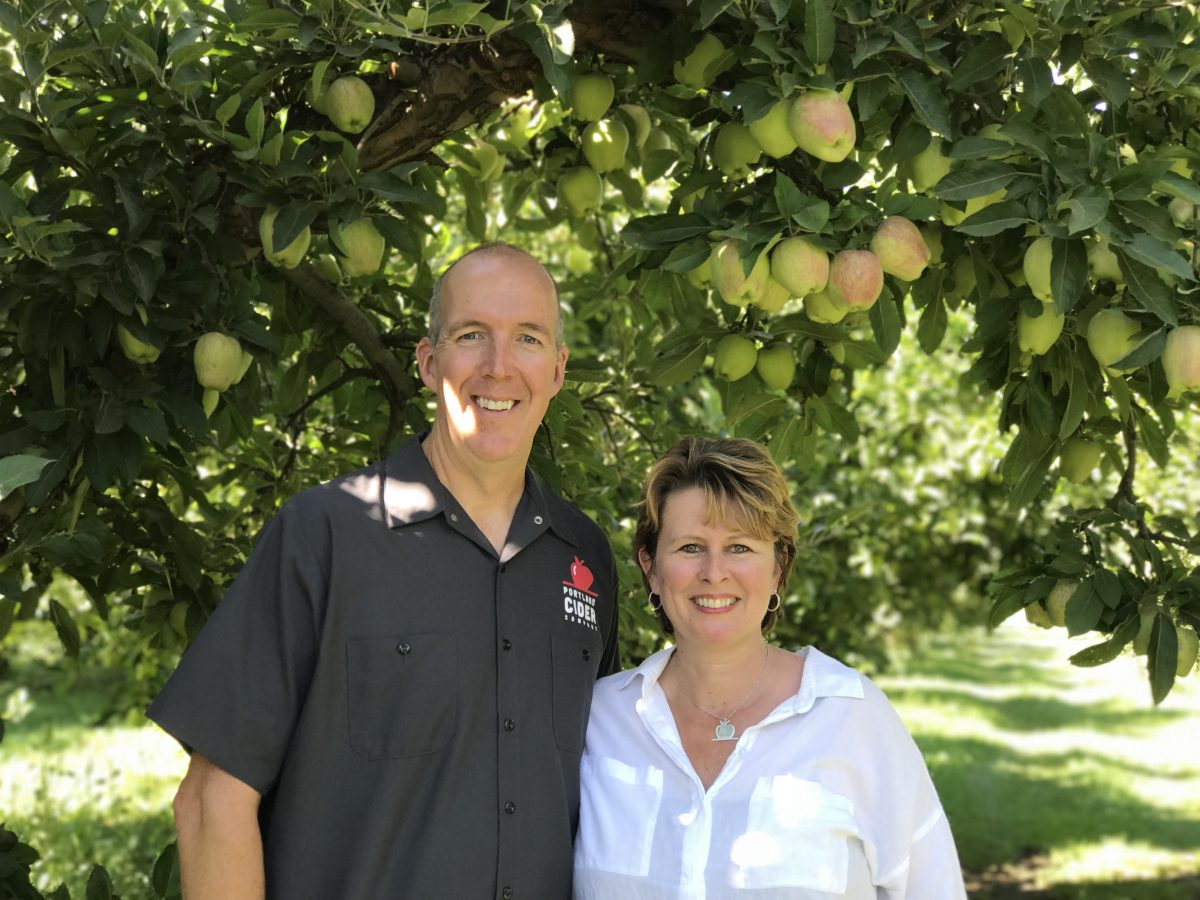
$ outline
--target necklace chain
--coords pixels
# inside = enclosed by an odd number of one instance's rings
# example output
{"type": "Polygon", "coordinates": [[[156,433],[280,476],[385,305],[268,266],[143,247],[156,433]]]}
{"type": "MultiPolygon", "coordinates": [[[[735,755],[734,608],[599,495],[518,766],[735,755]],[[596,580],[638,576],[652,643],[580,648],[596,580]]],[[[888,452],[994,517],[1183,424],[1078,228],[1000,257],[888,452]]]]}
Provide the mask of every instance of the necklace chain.
{"type": "Polygon", "coordinates": [[[680,688],[685,697],[697,708],[718,721],[714,731],[712,742],[735,741],[739,739],[735,726],[731,722],[734,715],[744,706],[761,682],[766,670],[769,657],[769,646],[764,640],[764,661],[758,677],[739,703],[725,717],[715,713],[698,703],[681,683],[680,688]]]}

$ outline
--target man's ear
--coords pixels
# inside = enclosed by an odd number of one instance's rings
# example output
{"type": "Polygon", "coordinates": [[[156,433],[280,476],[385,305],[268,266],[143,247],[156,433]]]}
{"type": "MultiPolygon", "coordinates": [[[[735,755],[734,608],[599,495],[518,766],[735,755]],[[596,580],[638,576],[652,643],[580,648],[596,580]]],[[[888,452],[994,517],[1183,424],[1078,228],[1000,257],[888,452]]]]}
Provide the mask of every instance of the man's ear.
{"type": "Polygon", "coordinates": [[[564,344],[559,350],[558,357],[555,368],[555,395],[561,389],[564,383],[566,366],[569,354],[569,348],[564,344]]]}
{"type": "Polygon", "coordinates": [[[437,380],[434,373],[434,348],[428,337],[422,337],[415,349],[420,377],[427,388],[437,394],[437,380]]]}

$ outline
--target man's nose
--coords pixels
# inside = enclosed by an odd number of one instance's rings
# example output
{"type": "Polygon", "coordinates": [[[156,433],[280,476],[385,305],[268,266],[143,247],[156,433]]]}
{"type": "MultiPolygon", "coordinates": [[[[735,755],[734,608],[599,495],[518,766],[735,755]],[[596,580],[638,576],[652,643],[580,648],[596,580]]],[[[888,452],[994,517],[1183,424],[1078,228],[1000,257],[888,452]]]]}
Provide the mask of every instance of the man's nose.
{"type": "Polygon", "coordinates": [[[508,342],[501,340],[494,340],[489,343],[484,360],[484,373],[489,376],[499,378],[507,376],[511,370],[511,357],[512,349],[508,342]]]}

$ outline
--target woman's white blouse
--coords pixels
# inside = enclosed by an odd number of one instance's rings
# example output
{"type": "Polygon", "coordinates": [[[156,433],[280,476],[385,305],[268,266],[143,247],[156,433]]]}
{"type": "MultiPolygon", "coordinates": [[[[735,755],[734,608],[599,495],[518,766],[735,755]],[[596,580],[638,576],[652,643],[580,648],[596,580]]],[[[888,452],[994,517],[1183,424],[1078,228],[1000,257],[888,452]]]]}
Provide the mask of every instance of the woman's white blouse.
{"type": "Polygon", "coordinates": [[[637,668],[600,679],[595,688],[581,770],[581,809],[575,852],[574,898],[581,900],[828,900],[839,897],[854,900],[962,900],[966,897],[952,834],[919,751],[885,695],[869,680],[810,646],[799,652],[807,659],[800,689],[756,725],[745,730],[717,778],[706,792],[684,751],[668,702],[657,681],[674,648],[657,652],[637,668]]]}

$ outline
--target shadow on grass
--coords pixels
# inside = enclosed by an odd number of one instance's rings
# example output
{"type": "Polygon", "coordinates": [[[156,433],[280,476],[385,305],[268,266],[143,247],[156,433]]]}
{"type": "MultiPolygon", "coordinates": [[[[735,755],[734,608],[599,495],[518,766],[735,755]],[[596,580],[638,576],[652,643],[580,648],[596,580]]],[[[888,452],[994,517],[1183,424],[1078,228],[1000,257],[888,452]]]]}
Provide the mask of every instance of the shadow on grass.
{"type": "Polygon", "coordinates": [[[941,709],[962,712],[975,716],[1002,730],[1025,733],[1067,728],[1088,728],[1134,736],[1152,731],[1195,715],[1184,710],[1144,707],[1130,708],[1128,703],[1113,701],[1085,704],[1067,702],[1052,697],[1040,696],[1001,698],[980,697],[966,689],[911,687],[900,685],[889,686],[888,695],[894,702],[935,706],[941,709]]]}
{"type": "Polygon", "coordinates": [[[1018,755],[1005,746],[977,739],[926,737],[920,742],[951,824],[970,821],[970,826],[955,829],[961,861],[966,868],[975,871],[1021,857],[1031,848],[1050,850],[1061,844],[1101,843],[1110,838],[1127,839],[1168,850],[1191,851],[1200,846],[1200,818],[1182,817],[1144,798],[1117,781],[1103,784],[1083,783],[1072,775],[1082,766],[1117,768],[1123,763],[1095,754],[1082,752],[1018,755]]]}

